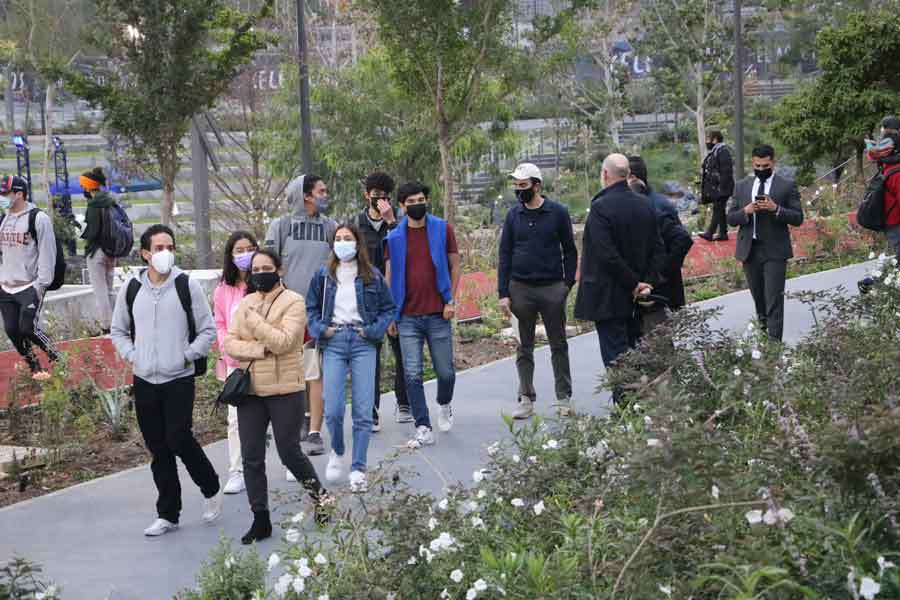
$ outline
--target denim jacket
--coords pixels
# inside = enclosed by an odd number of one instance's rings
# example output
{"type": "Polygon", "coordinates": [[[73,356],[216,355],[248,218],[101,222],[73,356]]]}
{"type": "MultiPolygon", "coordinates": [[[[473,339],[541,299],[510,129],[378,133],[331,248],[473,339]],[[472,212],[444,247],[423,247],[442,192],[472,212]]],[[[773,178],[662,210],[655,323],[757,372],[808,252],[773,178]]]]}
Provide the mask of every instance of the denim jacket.
{"type": "MultiPolygon", "coordinates": [[[[389,288],[383,275],[374,268],[371,281],[367,286],[361,276],[357,276],[355,281],[358,310],[363,321],[362,332],[363,336],[372,343],[380,343],[388,327],[393,320],[396,308],[389,288]]],[[[337,281],[329,273],[327,267],[321,267],[312,278],[306,298],[306,304],[308,319],[308,328],[311,336],[321,342],[325,341],[324,334],[332,323],[337,287],[337,281]]]]}

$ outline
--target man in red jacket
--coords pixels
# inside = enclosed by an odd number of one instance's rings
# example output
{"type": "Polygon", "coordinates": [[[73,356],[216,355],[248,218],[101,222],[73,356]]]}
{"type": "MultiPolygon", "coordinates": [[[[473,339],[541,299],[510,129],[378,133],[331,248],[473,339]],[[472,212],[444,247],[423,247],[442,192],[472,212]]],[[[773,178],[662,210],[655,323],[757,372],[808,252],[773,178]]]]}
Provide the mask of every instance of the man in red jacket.
{"type": "MultiPolygon", "coordinates": [[[[888,242],[894,250],[898,261],[900,261],[900,172],[888,178],[885,184],[884,211],[885,217],[885,232],[888,242]]],[[[889,116],[884,118],[882,122],[882,139],[889,138],[893,140],[894,146],[892,154],[878,161],[883,173],[900,166],[900,117],[889,116]]]]}

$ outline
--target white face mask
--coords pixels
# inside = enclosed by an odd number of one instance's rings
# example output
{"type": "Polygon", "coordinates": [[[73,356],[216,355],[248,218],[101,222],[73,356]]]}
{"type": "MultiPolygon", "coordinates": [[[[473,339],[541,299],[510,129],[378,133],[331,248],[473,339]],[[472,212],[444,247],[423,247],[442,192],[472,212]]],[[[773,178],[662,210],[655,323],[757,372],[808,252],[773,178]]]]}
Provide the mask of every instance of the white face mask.
{"type": "Polygon", "coordinates": [[[334,242],[334,250],[335,254],[341,261],[346,262],[353,260],[356,256],[357,252],[357,245],[356,241],[348,240],[350,241],[343,241],[339,240],[334,242]]]}
{"type": "Polygon", "coordinates": [[[162,250],[152,255],[151,260],[151,264],[155,271],[163,275],[168,274],[171,270],[175,263],[175,256],[170,250],[162,250]]]}

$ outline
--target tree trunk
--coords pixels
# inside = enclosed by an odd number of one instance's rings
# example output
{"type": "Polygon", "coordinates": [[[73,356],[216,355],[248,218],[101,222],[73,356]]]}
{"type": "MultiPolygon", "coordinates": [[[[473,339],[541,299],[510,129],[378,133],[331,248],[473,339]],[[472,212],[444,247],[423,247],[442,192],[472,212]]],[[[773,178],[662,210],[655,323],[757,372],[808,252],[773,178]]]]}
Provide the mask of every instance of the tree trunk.
{"type": "Polygon", "coordinates": [[[454,194],[454,184],[452,172],[450,153],[451,152],[449,135],[446,125],[442,125],[439,135],[439,147],[441,163],[441,174],[444,186],[444,217],[451,225],[455,225],[456,209],[456,200],[454,194]]]}
{"type": "Polygon", "coordinates": [[[5,97],[7,127],[7,131],[11,133],[16,131],[15,120],[14,89],[14,70],[11,62],[7,67],[6,73],[7,81],[7,87],[5,97]]]}
{"type": "Polygon", "coordinates": [[[705,128],[705,91],[703,81],[703,66],[701,63],[697,68],[696,105],[695,115],[697,131],[698,151],[698,155],[701,165],[705,154],[705,143],[706,139],[705,128]]]}
{"type": "Polygon", "coordinates": [[[45,99],[45,115],[44,148],[44,161],[42,173],[47,190],[48,198],[48,208],[52,216],[54,209],[53,196],[50,187],[50,180],[49,171],[51,160],[51,154],[53,130],[52,119],[52,112],[55,101],[56,83],[51,81],[47,85],[45,99]]]}

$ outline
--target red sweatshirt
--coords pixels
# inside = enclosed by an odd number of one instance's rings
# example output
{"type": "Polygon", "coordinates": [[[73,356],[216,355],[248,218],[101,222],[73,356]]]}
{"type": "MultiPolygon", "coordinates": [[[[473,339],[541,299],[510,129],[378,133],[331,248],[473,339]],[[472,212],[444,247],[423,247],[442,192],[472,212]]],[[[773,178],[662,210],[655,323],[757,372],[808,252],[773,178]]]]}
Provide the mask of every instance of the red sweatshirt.
{"type": "MultiPolygon", "coordinates": [[[[886,226],[890,227],[900,225],[900,173],[896,173],[888,179],[885,185],[885,191],[884,210],[886,226]]],[[[900,165],[894,164],[889,165],[883,165],[883,171],[884,173],[900,165]]]]}

